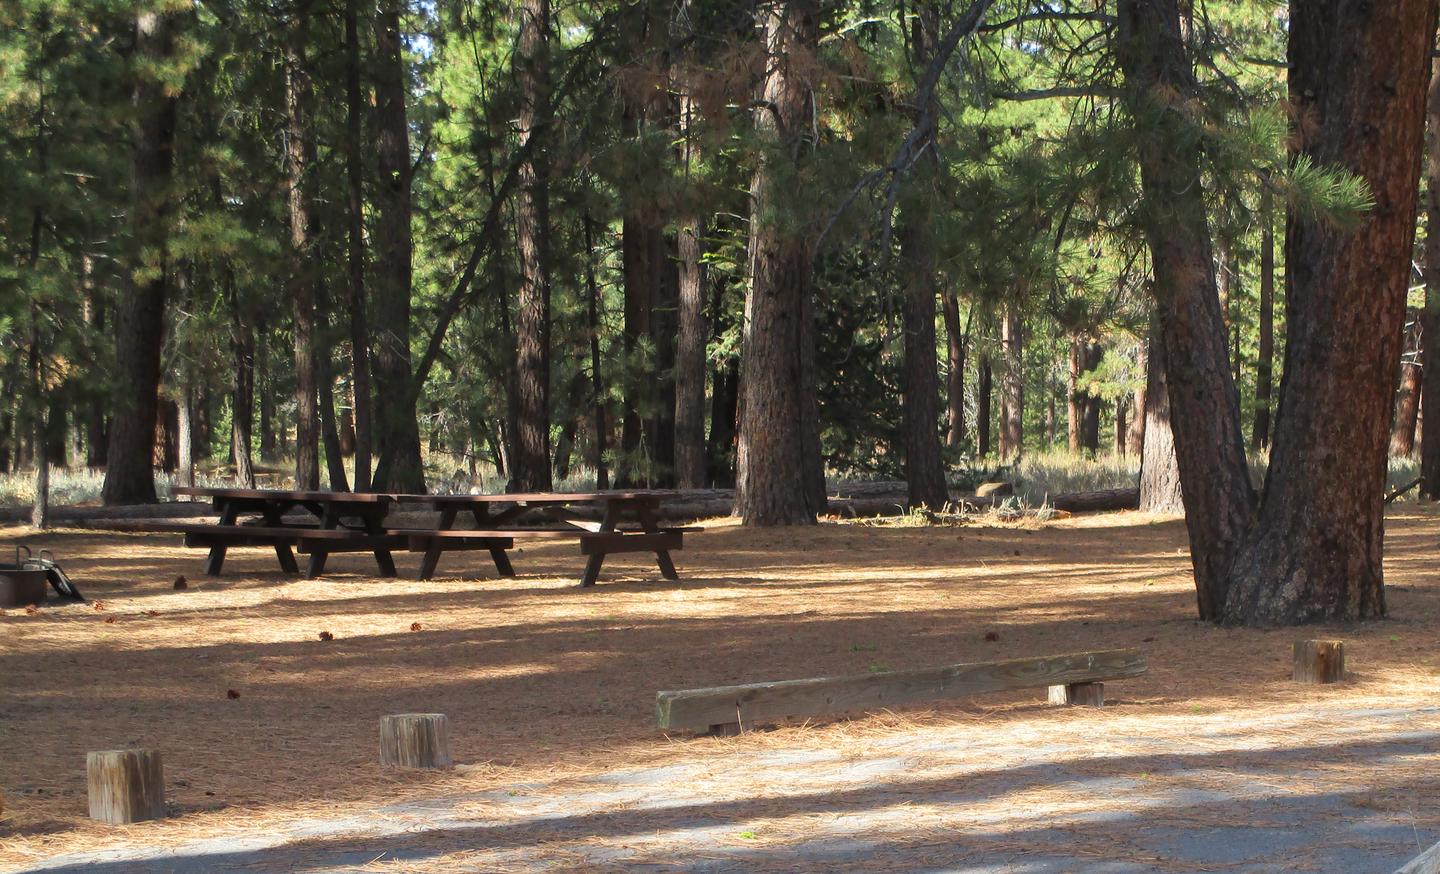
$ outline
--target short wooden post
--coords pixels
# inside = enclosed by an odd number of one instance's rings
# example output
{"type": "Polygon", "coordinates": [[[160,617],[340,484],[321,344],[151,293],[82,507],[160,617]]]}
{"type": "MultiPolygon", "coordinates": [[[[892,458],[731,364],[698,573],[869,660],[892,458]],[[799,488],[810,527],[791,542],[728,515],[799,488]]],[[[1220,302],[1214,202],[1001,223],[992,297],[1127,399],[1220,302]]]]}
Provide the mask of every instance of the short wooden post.
{"type": "Polygon", "coordinates": [[[1061,685],[1053,685],[1049,687],[1049,703],[1059,705],[1067,705],[1100,707],[1104,706],[1104,684],[1100,682],[1083,682],[1061,685]]]}
{"type": "Polygon", "coordinates": [[[1293,678],[1295,682],[1305,684],[1328,684],[1341,682],[1345,671],[1344,643],[1340,641],[1303,640],[1294,642],[1293,655],[1294,659],[1293,678]]]}
{"type": "Polygon", "coordinates": [[[87,773],[89,816],[93,819],[114,824],[125,824],[165,817],[164,784],[162,759],[159,750],[132,750],[92,751],[87,754],[87,773]]]}
{"type": "Polygon", "coordinates": [[[401,714],[382,717],[381,722],[381,764],[409,768],[449,768],[452,764],[449,745],[447,720],[445,714],[401,714]]]}

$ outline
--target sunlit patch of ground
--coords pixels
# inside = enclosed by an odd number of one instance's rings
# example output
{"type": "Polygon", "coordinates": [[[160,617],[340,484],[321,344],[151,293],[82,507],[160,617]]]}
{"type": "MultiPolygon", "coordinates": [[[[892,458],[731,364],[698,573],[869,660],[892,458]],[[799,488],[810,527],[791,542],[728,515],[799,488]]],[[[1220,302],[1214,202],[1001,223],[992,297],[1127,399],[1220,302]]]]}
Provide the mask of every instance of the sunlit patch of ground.
{"type": "MultiPolygon", "coordinates": [[[[4,531],[55,551],[100,610],[76,606],[0,615],[0,864],[25,868],[63,853],[186,846],[204,863],[285,867],[309,853],[329,865],[418,869],[674,865],[682,857],[751,870],[837,866],[869,870],[949,864],[967,870],[1069,870],[1062,861],[1183,870],[1274,862],[1314,871],[1337,859],[1394,858],[1440,839],[1440,583],[1435,574],[1440,515],[1408,507],[1392,516],[1387,534],[1391,620],[1354,627],[1258,633],[1195,623],[1183,525],[1136,514],[1076,518],[1041,525],[882,529],[844,524],[756,531],[714,521],[676,556],[683,580],[667,583],[642,556],[614,556],[596,589],[574,587],[582,564],[573,544],[529,547],[513,557],[520,578],[497,579],[483,554],[448,554],[433,582],[376,579],[367,556],[334,556],[329,578],[310,582],[280,575],[269,550],[233,550],[220,580],[200,576],[201,554],[167,537],[4,531]],[[667,738],[653,729],[656,690],[912,667],[1129,646],[1148,652],[1150,674],[1106,688],[1113,705],[1102,711],[1046,708],[1041,690],[724,739],[667,738]],[[176,818],[119,830],[85,820],[83,753],[130,744],[162,749],[176,818]],[[459,769],[446,773],[391,773],[376,764],[379,716],[408,711],[446,712],[459,769]],[[1289,683],[1289,646],[1297,636],[1343,637],[1354,676],[1338,687],[1303,689],[1289,683]],[[1260,824],[1307,840],[1255,842],[1260,824]],[[254,845],[234,860],[220,852],[245,838],[254,845]]],[[[414,576],[417,556],[401,556],[401,573],[414,576]]]]}

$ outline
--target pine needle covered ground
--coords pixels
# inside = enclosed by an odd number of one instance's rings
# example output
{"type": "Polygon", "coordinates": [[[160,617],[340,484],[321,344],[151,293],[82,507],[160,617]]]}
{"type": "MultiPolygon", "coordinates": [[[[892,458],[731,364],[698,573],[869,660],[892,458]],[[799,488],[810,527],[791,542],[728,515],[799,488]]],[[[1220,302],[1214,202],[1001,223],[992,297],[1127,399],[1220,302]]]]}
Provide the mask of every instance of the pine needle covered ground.
{"type": "MultiPolygon", "coordinates": [[[[1191,870],[1274,862],[1300,871],[1406,857],[1440,838],[1440,715],[1434,696],[1440,674],[1440,582],[1434,574],[1440,513],[1407,505],[1393,512],[1387,539],[1391,620],[1362,626],[1267,632],[1215,628],[1195,622],[1182,523],[1130,513],[1039,523],[879,528],[848,524],[752,531],[717,519],[677,556],[683,581],[666,583],[641,556],[612,557],[598,588],[580,591],[574,544],[526,548],[514,557],[520,578],[498,581],[479,555],[448,554],[435,581],[374,579],[367,556],[335,556],[325,580],[284,578],[265,549],[233,550],[220,580],[199,576],[202,555],[171,537],[5,529],[6,536],[55,550],[97,606],[4,611],[0,619],[0,869],[24,870],[65,853],[189,847],[208,869],[245,865],[266,870],[335,862],[394,870],[510,870],[530,864],[597,870],[705,859],[750,870],[1000,865],[1057,858],[1127,870],[1191,870]],[[652,728],[655,691],[1130,646],[1149,653],[1149,675],[1107,686],[1114,706],[1101,711],[1046,708],[1041,690],[724,739],[665,737],[652,728]],[[175,818],[121,829],[85,819],[84,752],[130,745],[162,749],[175,818]],[[376,762],[379,717],[414,710],[448,714],[457,769],[443,774],[386,772],[376,762]],[[1290,643],[1303,635],[1346,639],[1352,678],[1319,691],[1290,684],[1290,643]]],[[[401,557],[401,574],[414,576],[415,556],[401,557]]]]}

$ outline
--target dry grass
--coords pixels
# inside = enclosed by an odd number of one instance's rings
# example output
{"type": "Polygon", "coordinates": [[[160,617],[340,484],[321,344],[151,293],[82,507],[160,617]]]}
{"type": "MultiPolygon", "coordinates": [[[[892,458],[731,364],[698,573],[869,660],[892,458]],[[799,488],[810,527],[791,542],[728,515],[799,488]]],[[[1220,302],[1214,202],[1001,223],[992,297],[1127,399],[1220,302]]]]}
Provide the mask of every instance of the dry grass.
{"type": "MultiPolygon", "coordinates": [[[[58,553],[81,587],[104,608],[72,607],[0,615],[0,785],[7,797],[0,829],[0,865],[101,845],[168,845],[206,834],[255,832],[308,815],[370,809],[392,801],[548,781],[552,792],[603,770],[685,762],[702,766],[706,793],[751,799],[756,842],[784,844],[823,828],[826,814],[787,805],[790,792],[827,792],[825,774],[794,774],[781,792],[756,789],[753,773],[727,765],[768,749],[833,751],[839,762],[863,760],[927,728],[966,738],[964,747],[921,755],[918,770],[1023,761],[1026,749],[1077,732],[1100,772],[1113,776],[1138,735],[1197,754],[1224,752],[1228,768],[1290,748],[1344,745],[1350,727],[1304,717],[1318,693],[1329,706],[1395,708],[1433,706],[1440,651],[1440,584],[1432,574],[1440,517],[1428,507],[1392,515],[1387,563],[1393,621],[1305,632],[1345,638],[1355,677],[1319,693],[1289,684],[1289,646],[1296,633],[1220,629],[1195,622],[1182,524],[1130,514],[1008,526],[993,523],[941,528],[878,528],[828,523],[812,529],[746,530],[716,520],[678,556],[683,582],[668,583],[640,556],[614,556],[595,590],[574,587],[582,563],[571,544],[528,547],[514,557],[520,578],[497,581],[481,554],[447,556],[436,581],[377,580],[366,556],[333,556],[329,578],[309,582],[282,576],[265,550],[235,550],[220,580],[199,577],[200,552],[182,549],[174,536],[5,532],[58,553]],[[877,670],[1124,646],[1146,649],[1152,672],[1108,690],[1123,706],[1099,712],[1038,708],[1036,693],[997,696],[917,711],[719,739],[668,739],[652,729],[655,690],[877,670]],[[126,744],[162,749],[178,818],[124,830],[85,820],[83,753],[126,744]],[[377,766],[376,725],[383,714],[421,710],[449,714],[455,758],[467,766],[444,774],[391,772],[377,766]],[[1240,723],[1269,739],[1262,748],[1236,751],[1223,730],[1240,723]],[[191,588],[172,588],[181,573],[191,588]]],[[[1420,824],[1439,825],[1434,755],[1377,776],[1361,758],[1341,753],[1319,789],[1366,794],[1378,808],[1415,810],[1420,824]]],[[[895,836],[920,843],[945,834],[957,812],[894,786],[895,836]]],[[[991,801],[1063,813],[1080,803],[1066,786],[1038,786],[991,801]]],[[[1195,772],[1197,788],[1226,777],[1195,772]]],[[[1102,810],[1136,803],[1102,799],[1102,810]]]]}

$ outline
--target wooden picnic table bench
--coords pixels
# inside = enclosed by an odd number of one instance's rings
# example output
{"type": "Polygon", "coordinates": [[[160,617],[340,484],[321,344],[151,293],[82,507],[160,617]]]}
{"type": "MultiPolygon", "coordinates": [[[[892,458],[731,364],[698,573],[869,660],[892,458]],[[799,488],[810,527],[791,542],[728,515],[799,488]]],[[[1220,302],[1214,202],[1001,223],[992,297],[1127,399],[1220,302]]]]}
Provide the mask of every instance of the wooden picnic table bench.
{"type": "Polygon", "coordinates": [[[671,580],[679,579],[669,552],[683,548],[683,533],[697,528],[660,527],[655,514],[660,502],[679,493],[662,490],[618,490],[583,493],[519,493],[488,495],[391,495],[398,504],[421,504],[439,511],[440,517],[434,531],[411,535],[412,548],[425,547],[419,578],[431,579],[444,552],[459,549],[489,548],[499,574],[512,577],[515,573],[504,550],[484,546],[485,536],[502,536],[519,540],[576,539],[587,563],[579,584],[586,587],[595,585],[606,555],[627,552],[653,552],[662,575],[671,580]],[[576,506],[599,509],[600,521],[588,519],[572,511],[576,506]],[[462,512],[472,516],[475,528],[456,528],[456,523],[462,512]],[[522,523],[532,515],[551,523],[547,528],[522,523]]]}
{"type": "Polygon", "coordinates": [[[340,492],[265,490],[220,488],[175,487],[171,494],[209,498],[220,517],[216,524],[194,523],[174,523],[166,527],[185,533],[187,546],[209,547],[210,552],[205,567],[206,575],[219,575],[229,546],[273,545],[282,570],[293,573],[299,571],[291,547],[310,554],[305,577],[312,579],[322,574],[330,552],[371,551],[383,576],[397,576],[390,550],[393,546],[406,543],[385,530],[383,524],[392,500],[388,495],[340,492]],[[293,509],[305,509],[317,520],[313,523],[286,522],[285,515],[293,509]],[[239,520],[242,515],[259,518],[243,524],[239,520]]]}

